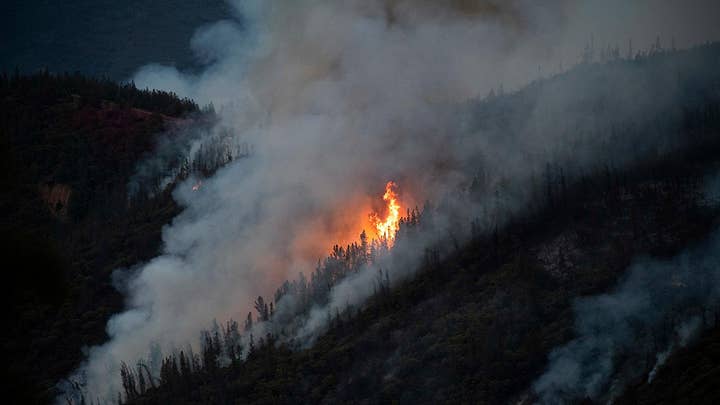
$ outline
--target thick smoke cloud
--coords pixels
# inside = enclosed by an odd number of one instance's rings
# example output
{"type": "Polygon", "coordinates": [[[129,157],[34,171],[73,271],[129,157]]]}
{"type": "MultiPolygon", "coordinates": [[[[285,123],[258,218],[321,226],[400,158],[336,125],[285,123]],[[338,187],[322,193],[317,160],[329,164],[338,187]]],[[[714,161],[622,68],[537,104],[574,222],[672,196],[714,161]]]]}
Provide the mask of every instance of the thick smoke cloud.
{"type": "MultiPolygon", "coordinates": [[[[524,159],[531,153],[542,163],[551,157],[547,153],[563,145],[569,133],[538,131],[516,142],[491,136],[457,137],[465,124],[453,111],[458,104],[483,95],[502,84],[509,90],[549,72],[537,66],[555,66],[561,61],[576,62],[579,48],[561,48],[579,33],[566,30],[578,23],[578,5],[557,0],[540,7],[532,1],[332,1],[311,0],[288,2],[237,2],[237,17],[199,30],[191,46],[208,65],[201,73],[187,74],[168,67],[153,65],[142,68],[134,79],[138,85],[168,89],[205,103],[213,102],[219,108],[220,126],[231,128],[237,143],[253,144],[253,155],[224,166],[195,193],[188,183],[178,185],[173,196],[186,209],[163,230],[163,254],[140,267],[128,281],[126,311],[113,317],[106,326],[110,339],[106,344],[89,349],[88,359],[74,377],[84,380],[91,396],[114,398],[119,390],[119,363],[147,356],[151,346],[168,350],[195,342],[201,329],[208,327],[212,319],[242,318],[257,295],[271,293],[283,280],[310,273],[331,245],[355,240],[388,179],[399,182],[405,207],[445,199],[468,181],[467,165],[480,151],[495,174],[524,180],[537,168],[524,159]]],[[[373,291],[375,269],[368,269],[333,288],[330,307],[360,303],[373,291]]],[[[298,330],[298,337],[312,340],[329,308],[317,308],[298,330]]],[[[523,128],[541,128],[546,111],[531,107],[523,128]]],[[[414,268],[412,254],[408,262],[387,264],[396,279],[405,276],[414,268]]],[[[550,108],[564,109],[573,99],[554,92],[550,108]]],[[[282,302],[278,311],[292,313],[292,302],[282,302]]],[[[588,150],[582,164],[599,160],[588,150]]],[[[427,239],[444,238],[448,233],[438,232],[427,239]]],[[[528,197],[516,196],[518,206],[528,197]]],[[[574,90],[561,88],[564,95],[574,90]]]]}

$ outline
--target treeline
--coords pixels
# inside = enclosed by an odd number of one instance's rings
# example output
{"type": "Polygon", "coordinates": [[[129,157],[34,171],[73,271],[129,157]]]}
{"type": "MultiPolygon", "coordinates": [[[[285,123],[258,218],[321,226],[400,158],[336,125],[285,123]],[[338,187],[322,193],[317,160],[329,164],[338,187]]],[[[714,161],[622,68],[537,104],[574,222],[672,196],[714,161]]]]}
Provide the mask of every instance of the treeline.
{"type": "MultiPolygon", "coordinates": [[[[199,375],[212,377],[216,375],[220,367],[227,366],[233,367],[239,365],[243,357],[243,347],[239,330],[238,323],[234,321],[228,321],[222,328],[215,321],[211,330],[202,332],[200,353],[194,353],[192,347],[174,353],[161,359],[155,358],[148,362],[140,361],[133,367],[122,362],[120,369],[123,393],[118,393],[118,404],[122,404],[124,399],[128,401],[136,400],[148,390],[156,388],[160,383],[172,390],[182,390],[190,388],[193,381],[197,379],[199,375]],[[153,372],[151,368],[159,368],[159,373],[153,372]],[[157,361],[161,364],[149,364],[157,361]]],[[[272,338],[269,334],[265,340],[260,339],[259,345],[263,347],[267,344],[272,344],[272,338]]],[[[249,352],[254,352],[257,348],[251,338],[249,352]]]]}
{"type": "Polygon", "coordinates": [[[54,75],[42,72],[27,76],[0,74],[0,154],[4,161],[2,175],[10,184],[34,193],[38,187],[43,188],[54,215],[75,221],[89,215],[107,216],[122,213],[127,207],[127,181],[132,175],[140,158],[154,149],[160,133],[166,133],[166,137],[173,138],[176,125],[169,124],[175,118],[198,112],[188,124],[211,121],[212,112],[199,112],[197,105],[189,99],[181,99],[172,93],[160,91],[139,90],[132,84],[121,84],[105,79],[92,78],[77,74],[54,75]]]}
{"type": "Polygon", "coordinates": [[[29,75],[22,75],[16,70],[12,75],[5,72],[0,73],[0,97],[5,98],[10,97],[22,99],[35,105],[51,105],[59,99],[69,99],[81,105],[87,104],[98,107],[105,101],[115,103],[121,106],[136,108],[174,117],[180,117],[200,110],[198,106],[192,99],[179,97],[174,93],[160,90],[138,89],[133,82],[127,83],[119,83],[108,78],[100,78],[90,77],[77,73],[50,74],[46,70],[29,75]]]}

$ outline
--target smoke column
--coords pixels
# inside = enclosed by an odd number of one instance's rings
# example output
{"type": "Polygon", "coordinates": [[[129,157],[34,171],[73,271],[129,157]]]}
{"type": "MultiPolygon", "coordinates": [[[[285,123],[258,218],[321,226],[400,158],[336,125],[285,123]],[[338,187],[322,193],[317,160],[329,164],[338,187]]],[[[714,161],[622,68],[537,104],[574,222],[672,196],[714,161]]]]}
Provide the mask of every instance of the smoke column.
{"type": "MultiPolygon", "coordinates": [[[[243,318],[256,296],[271,293],[283,280],[309,273],[334,243],[346,243],[359,235],[364,217],[388,180],[395,180],[415,204],[446,197],[467,179],[468,150],[482,151],[495,173],[525,179],[537,168],[523,162],[527,154],[565,144],[562,135],[527,137],[513,142],[477,135],[471,139],[455,137],[464,123],[449,108],[483,95],[502,84],[510,91],[540,76],[554,73],[559,62],[576,63],[579,50],[572,38],[589,37],[578,18],[594,18],[601,2],[582,3],[555,1],[540,6],[532,1],[340,1],[309,0],[288,2],[247,1],[234,3],[237,16],[199,29],[190,46],[207,65],[200,73],[190,74],[154,64],[141,68],[133,80],[140,86],[164,88],[219,107],[220,125],[231,129],[238,142],[253,144],[253,156],[227,164],[194,193],[190,184],[179,184],[173,195],[185,210],[163,230],[163,254],[139,267],[126,281],[126,310],[108,321],[109,342],[89,349],[87,360],[72,378],[83,380],[90,397],[115,398],[119,389],[119,364],[147,356],[151,346],[168,350],[195,342],[201,329],[208,327],[212,319],[243,318]]],[[[372,292],[372,273],[363,273],[335,287],[332,302],[360,302],[372,292]]],[[[675,23],[666,26],[677,31],[678,47],[712,35],[718,27],[675,23]]],[[[553,93],[548,106],[567,106],[572,89],[561,89],[561,94],[553,93]]],[[[659,26],[648,23],[638,40],[651,43],[659,26]]],[[[311,317],[299,336],[313,336],[320,315],[311,317]]],[[[608,43],[624,33],[614,28],[605,30],[608,43]]],[[[545,116],[533,107],[528,121],[545,116]]],[[[633,106],[638,94],[628,93],[628,107],[633,106]]],[[[673,10],[673,3],[659,2],[663,10],[673,10]]],[[[625,10],[632,21],[638,9],[625,10]]],[[[591,163],[591,151],[582,158],[591,163]]],[[[409,267],[392,271],[413,272],[409,267]]]]}

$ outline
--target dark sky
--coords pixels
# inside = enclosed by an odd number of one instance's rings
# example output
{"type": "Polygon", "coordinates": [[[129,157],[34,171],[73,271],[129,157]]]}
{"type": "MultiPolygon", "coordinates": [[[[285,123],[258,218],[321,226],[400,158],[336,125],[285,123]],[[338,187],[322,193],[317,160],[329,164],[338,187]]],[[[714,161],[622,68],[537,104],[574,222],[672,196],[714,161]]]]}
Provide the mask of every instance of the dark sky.
{"type": "Polygon", "coordinates": [[[139,66],[152,62],[174,65],[180,68],[193,67],[193,56],[189,48],[189,42],[195,29],[202,25],[229,17],[230,9],[223,0],[53,0],[10,0],[3,5],[0,14],[0,70],[11,71],[17,66],[24,71],[36,70],[45,66],[52,72],[77,71],[93,75],[108,75],[115,79],[128,79],[139,66]]]}

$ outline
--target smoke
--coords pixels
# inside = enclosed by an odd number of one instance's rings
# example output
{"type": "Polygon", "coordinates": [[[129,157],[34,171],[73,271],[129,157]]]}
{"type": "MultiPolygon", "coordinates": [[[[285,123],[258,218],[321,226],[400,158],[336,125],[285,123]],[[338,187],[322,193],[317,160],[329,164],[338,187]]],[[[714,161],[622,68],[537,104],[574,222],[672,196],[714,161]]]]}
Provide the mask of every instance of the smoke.
{"type": "Polygon", "coordinates": [[[175,125],[165,133],[157,137],[155,151],[148,157],[141,159],[128,183],[128,199],[152,196],[162,192],[176,182],[191,176],[201,176],[210,175],[218,168],[236,159],[248,157],[252,151],[252,147],[235,136],[230,128],[219,125],[212,120],[203,120],[199,122],[188,121],[179,125],[175,125]]]}
{"type": "MultiPolygon", "coordinates": [[[[647,382],[651,384],[657,372],[676,348],[686,346],[698,332],[711,325],[710,317],[720,311],[720,229],[703,242],[668,261],[641,257],[629,268],[626,276],[611,293],[579,299],[574,303],[576,338],[551,352],[547,371],[532,384],[541,404],[567,403],[588,398],[597,401],[610,401],[622,392],[626,384],[647,374],[647,382]]],[[[709,184],[717,184],[717,175],[709,184]]],[[[718,195],[716,190],[711,195],[718,195]]]]}
{"type": "MultiPolygon", "coordinates": [[[[119,363],[147,356],[151,348],[167,350],[193,342],[212,319],[242,318],[257,295],[270,293],[286,279],[313,272],[317,259],[326,255],[331,246],[356,240],[387,181],[398,182],[403,206],[421,205],[425,200],[444,201],[471,216],[477,205],[458,202],[453,196],[469,182],[474,167],[486,166],[493,188],[509,177],[517,183],[502,196],[509,206],[521,207],[529,198],[520,188],[550,159],[586,166],[595,164],[608,156],[587,143],[578,152],[567,149],[571,128],[596,126],[581,114],[567,119],[565,128],[554,127],[550,117],[567,113],[582,94],[601,94],[608,86],[593,86],[578,79],[531,95],[511,117],[511,126],[487,127],[474,108],[459,114],[466,101],[477,99],[502,84],[509,91],[554,70],[559,61],[575,62],[580,48],[562,48],[579,33],[568,29],[578,23],[578,5],[560,0],[540,6],[531,1],[335,1],[311,0],[289,2],[238,1],[235,17],[200,29],[190,45],[207,67],[199,73],[183,73],[171,67],[150,65],[140,69],[133,80],[140,86],[165,88],[200,102],[220,105],[218,126],[231,129],[235,144],[252,144],[253,156],[228,163],[193,192],[190,181],[178,185],[172,195],[185,210],[163,230],[163,254],[139,267],[127,282],[126,310],[107,322],[108,343],[88,349],[88,359],[72,378],[82,380],[92,397],[115,398],[119,389],[119,363]]],[[[331,310],[361,303],[374,291],[377,269],[369,267],[333,287],[328,306],[315,308],[294,329],[297,338],[311,343],[331,310]]],[[[669,69],[668,91],[658,96],[647,91],[656,83],[645,79],[625,90],[613,111],[621,122],[630,115],[655,116],[672,102],[675,70],[669,69]]],[[[376,266],[391,270],[391,283],[411,275],[421,258],[422,246],[456,235],[450,219],[438,214],[433,231],[413,246],[396,245],[397,253],[382,259],[376,266]]],[[[186,154],[218,129],[188,136],[189,141],[167,147],[186,154]]],[[[291,322],[295,305],[290,297],[278,303],[278,318],[291,322]]],[[[637,82],[640,74],[629,72],[613,89],[637,82]]],[[[492,113],[492,105],[480,104],[481,112],[492,113]]],[[[625,150],[634,138],[616,146],[625,150]]],[[[645,145],[651,150],[662,142],[645,145]]]]}

